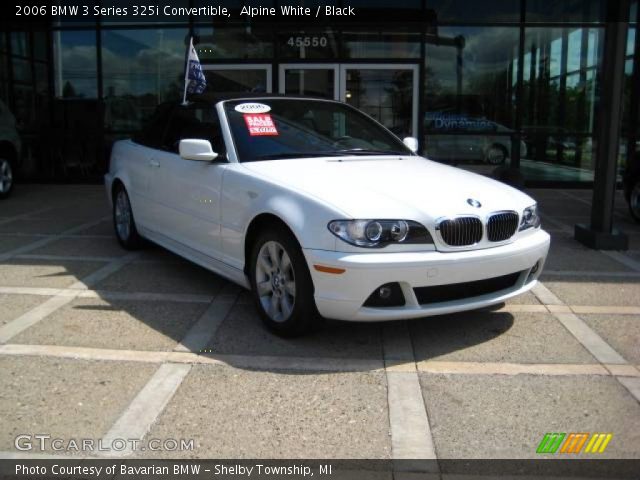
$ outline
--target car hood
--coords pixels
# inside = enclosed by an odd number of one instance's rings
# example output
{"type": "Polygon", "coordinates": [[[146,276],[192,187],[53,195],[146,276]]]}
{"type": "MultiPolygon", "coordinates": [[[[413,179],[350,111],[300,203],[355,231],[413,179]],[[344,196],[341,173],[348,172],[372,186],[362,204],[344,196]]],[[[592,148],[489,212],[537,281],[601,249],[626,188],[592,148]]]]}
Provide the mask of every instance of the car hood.
{"type": "Polygon", "coordinates": [[[440,217],[467,214],[481,215],[500,210],[515,210],[520,214],[524,208],[535,203],[529,196],[511,187],[486,177],[415,156],[397,157],[366,157],[358,156],[252,162],[242,164],[248,169],[261,177],[295,190],[307,193],[334,207],[351,218],[400,218],[412,220],[434,220],[440,217]],[[469,199],[475,200],[481,204],[480,208],[470,205],[469,199]]]}

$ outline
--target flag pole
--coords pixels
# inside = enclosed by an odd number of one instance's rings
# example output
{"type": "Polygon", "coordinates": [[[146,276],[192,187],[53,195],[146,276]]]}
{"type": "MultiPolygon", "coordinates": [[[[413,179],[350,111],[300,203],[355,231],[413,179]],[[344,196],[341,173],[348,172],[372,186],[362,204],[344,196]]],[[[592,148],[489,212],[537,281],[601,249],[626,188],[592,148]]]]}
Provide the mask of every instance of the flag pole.
{"type": "Polygon", "coordinates": [[[185,70],[184,89],[183,94],[183,100],[182,105],[187,105],[187,100],[186,100],[188,84],[189,82],[188,78],[189,70],[189,65],[190,53],[193,48],[193,37],[190,37],[190,41],[187,53],[186,63],[185,70]]]}

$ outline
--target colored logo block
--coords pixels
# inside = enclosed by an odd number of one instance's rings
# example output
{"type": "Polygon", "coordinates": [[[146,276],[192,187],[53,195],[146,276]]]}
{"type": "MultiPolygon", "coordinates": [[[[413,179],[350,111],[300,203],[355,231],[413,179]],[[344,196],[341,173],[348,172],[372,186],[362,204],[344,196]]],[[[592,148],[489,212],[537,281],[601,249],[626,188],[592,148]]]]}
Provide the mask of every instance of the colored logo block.
{"type": "Polygon", "coordinates": [[[595,433],[593,434],[581,432],[583,433],[546,433],[538,446],[536,453],[541,454],[553,454],[557,453],[566,454],[573,454],[586,453],[597,454],[604,453],[613,436],[611,433],[595,433]]]}

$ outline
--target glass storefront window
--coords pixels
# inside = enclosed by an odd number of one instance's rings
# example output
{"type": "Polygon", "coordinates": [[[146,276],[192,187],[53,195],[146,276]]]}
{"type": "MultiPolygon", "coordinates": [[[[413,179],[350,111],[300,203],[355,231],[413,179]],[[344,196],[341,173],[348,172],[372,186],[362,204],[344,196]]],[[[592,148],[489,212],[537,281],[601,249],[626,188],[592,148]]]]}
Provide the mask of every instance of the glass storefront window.
{"type": "Polygon", "coordinates": [[[427,9],[434,10],[437,22],[445,22],[450,23],[467,22],[478,23],[482,22],[503,23],[520,22],[520,2],[512,0],[490,0],[479,3],[474,2],[472,3],[467,0],[426,0],[427,9]]]}
{"type": "Polygon", "coordinates": [[[414,69],[404,67],[392,68],[372,68],[355,66],[352,68],[344,66],[345,102],[368,114],[401,138],[415,135],[413,130],[414,112],[414,85],[417,76],[414,69]]]}
{"type": "Polygon", "coordinates": [[[596,125],[598,67],[600,63],[603,33],[602,28],[561,28],[535,27],[525,29],[525,50],[530,53],[528,59],[531,63],[531,76],[523,78],[523,132],[527,154],[522,162],[526,179],[545,179],[553,175],[569,180],[583,181],[593,177],[593,143],[592,138],[596,125]]]}
{"type": "Polygon", "coordinates": [[[7,63],[8,61],[8,56],[4,52],[0,51],[0,99],[6,104],[8,103],[9,93],[8,94],[9,83],[7,63]]]}
{"type": "MultiPolygon", "coordinates": [[[[173,16],[126,18],[116,16],[65,22],[36,28],[16,27],[0,34],[0,96],[13,108],[23,127],[34,120],[55,118],[60,126],[71,118],[78,124],[89,115],[84,111],[90,106],[99,125],[92,126],[102,138],[103,117],[107,135],[117,137],[134,132],[159,102],[181,98],[184,81],[184,60],[189,31],[193,28],[195,46],[205,69],[209,91],[280,91],[344,99],[377,117],[400,135],[420,132],[423,154],[450,163],[473,165],[473,169],[489,174],[497,164],[508,163],[517,137],[515,128],[522,123],[521,166],[527,180],[589,180],[592,170],[601,72],[606,0],[489,0],[480,3],[467,0],[326,0],[305,0],[304,6],[332,5],[356,7],[357,19],[334,18],[322,23],[278,19],[238,18],[238,12],[243,5],[279,7],[292,2],[269,0],[222,0],[215,4],[233,11],[233,18],[173,16]],[[518,79],[523,78],[521,120],[516,118],[518,79]],[[524,33],[524,63],[519,61],[520,33],[524,33]],[[102,65],[98,65],[98,42],[101,46],[102,65]],[[57,98],[48,98],[51,89],[57,98]],[[104,74],[98,83],[97,72],[104,74]]],[[[638,0],[631,1],[629,38],[626,46],[622,149],[627,147],[630,133],[640,125],[630,124],[629,116],[633,86],[633,58],[637,37],[638,0]]],[[[171,7],[210,6],[208,0],[176,0],[171,7]]],[[[121,0],[109,3],[87,0],[86,5],[132,7],[121,0]]]]}
{"type": "Polygon", "coordinates": [[[527,149],[541,148],[544,152],[542,155],[547,161],[536,161],[536,153],[530,153],[521,160],[521,171],[527,181],[550,182],[591,182],[594,178],[593,170],[595,162],[595,145],[592,137],[583,135],[563,135],[559,133],[547,137],[538,144],[534,143],[541,140],[530,134],[526,134],[524,139],[527,149]]]}
{"type": "Polygon", "coordinates": [[[18,56],[25,57],[29,56],[28,37],[28,32],[11,32],[11,47],[13,56],[18,56]]]}
{"type": "Polygon", "coordinates": [[[13,75],[13,81],[20,83],[31,83],[32,79],[32,75],[31,64],[29,60],[17,57],[13,57],[12,61],[13,75]]]}
{"type": "Polygon", "coordinates": [[[186,29],[157,29],[123,30],[102,30],[102,53],[103,87],[105,103],[105,127],[113,131],[125,131],[136,130],[144,119],[154,111],[156,104],[181,98],[184,85],[184,59],[186,46],[185,41],[188,33],[186,29]]]}
{"type": "MultiPolygon", "coordinates": [[[[632,128],[630,124],[630,115],[633,87],[634,65],[634,56],[636,37],[638,33],[637,28],[630,28],[628,32],[628,37],[625,64],[625,79],[623,95],[623,114],[621,134],[623,138],[623,145],[621,157],[626,160],[626,156],[627,144],[632,133],[637,136],[636,140],[640,141],[640,126],[636,126],[636,132],[632,132],[632,128]]],[[[640,143],[635,149],[640,152],[640,143]]]]}
{"type": "Polygon", "coordinates": [[[294,95],[306,95],[333,100],[336,95],[336,70],[333,68],[287,68],[280,74],[284,76],[284,93],[294,95]]]}
{"type": "Polygon", "coordinates": [[[597,65],[599,64],[602,30],[597,28],[526,28],[525,39],[526,62],[531,62],[530,75],[525,75],[523,84],[524,96],[524,111],[523,124],[525,129],[541,131],[551,129],[583,133],[593,133],[596,102],[596,93],[597,65]]]}
{"type": "Polygon", "coordinates": [[[519,29],[510,27],[440,27],[437,36],[427,35],[426,40],[424,109],[425,153],[432,158],[448,161],[454,158],[463,163],[503,163],[510,155],[510,136],[513,132],[514,105],[515,93],[514,58],[519,40],[519,29]]]}
{"type": "Polygon", "coordinates": [[[55,93],[57,97],[68,98],[97,98],[97,65],[96,32],[92,30],[81,30],[77,31],[53,31],[54,43],[55,93]]]}
{"type": "Polygon", "coordinates": [[[48,36],[46,32],[41,31],[33,32],[33,47],[34,59],[38,61],[47,61],[48,57],[47,47],[48,45],[48,36]]]}
{"type": "Polygon", "coordinates": [[[369,28],[361,31],[350,29],[343,30],[342,35],[344,47],[344,58],[383,58],[397,59],[420,58],[420,42],[421,36],[418,31],[401,31],[382,28],[377,29],[373,28],[369,28]]]}
{"type": "Polygon", "coordinates": [[[261,68],[230,68],[226,66],[213,66],[206,66],[204,71],[207,81],[207,91],[211,92],[240,93],[265,93],[270,92],[270,71],[267,67],[261,68]]]}
{"type": "Polygon", "coordinates": [[[425,151],[428,158],[455,166],[468,164],[472,165],[472,169],[478,173],[490,175],[496,167],[504,164],[510,158],[512,146],[511,135],[502,130],[500,126],[492,122],[486,122],[481,126],[485,129],[485,133],[430,133],[426,134],[425,151]]]}
{"type": "Polygon", "coordinates": [[[196,38],[194,38],[194,45],[202,62],[229,59],[251,59],[272,58],[274,54],[273,41],[271,30],[263,27],[241,26],[222,26],[213,28],[201,27],[196,27],[196,38]]]}
{"type": "Polygon", "coordinates": [[[605,22],[605,17],[607,0],[564,0],[560,1],[538,0],[526,0],[525,22],[529,22],[552,23],[592,23],[605,22]]]}

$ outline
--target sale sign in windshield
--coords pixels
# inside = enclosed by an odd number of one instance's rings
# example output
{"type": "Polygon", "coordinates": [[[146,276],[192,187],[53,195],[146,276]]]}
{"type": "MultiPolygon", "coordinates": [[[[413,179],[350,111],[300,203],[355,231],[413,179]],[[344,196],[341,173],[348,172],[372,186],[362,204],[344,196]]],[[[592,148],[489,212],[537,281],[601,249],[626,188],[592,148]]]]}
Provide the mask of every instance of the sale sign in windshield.
{"type": "Polygon", "coordinates": [[[244,119],[251,136],[274,136],[278,135],[278,132],[270,114],[266,113],[261,114],[245,114],[244,119]]]}

